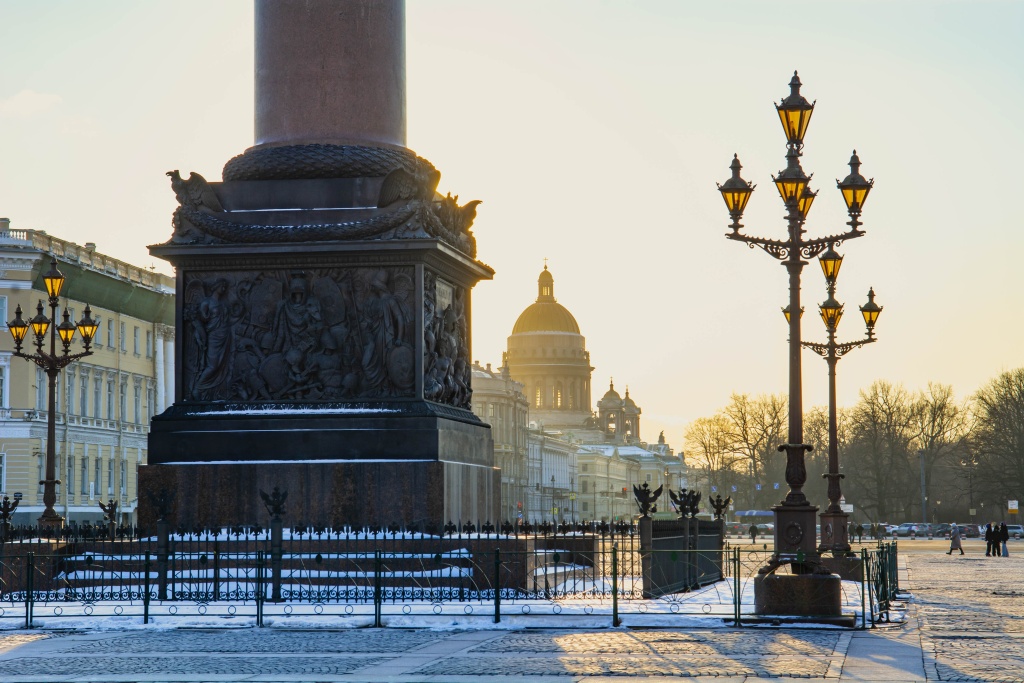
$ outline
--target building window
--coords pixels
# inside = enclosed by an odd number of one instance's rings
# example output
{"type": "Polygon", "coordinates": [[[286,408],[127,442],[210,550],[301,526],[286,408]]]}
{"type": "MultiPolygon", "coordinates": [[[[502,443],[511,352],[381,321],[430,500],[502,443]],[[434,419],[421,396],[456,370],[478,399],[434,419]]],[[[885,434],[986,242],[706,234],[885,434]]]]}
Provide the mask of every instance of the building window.
{"type": "Polygon", "coordinates": [[[127,494],[126,462],[123,458],[120,463],[120,496],[126,496],[127,494]]]}
{"type": "Polygon", "coordinates": [[[587,493],[588,491],[589,482],[587,480],[583,480],[582,482],[581,480],[581,493],[587,493]]]}
{"type": "Polygon", "coordinates": [[[3,403],[0,407],[7,408],[9,407],[6,377],[7,371],[7,366],[0,366],[0,403],[3,403]]]}
{"type": "Polygon", "coordinates": [[[36,394],[35,409],[40,412],[44,411],[46,408],[46,378],[45,374],[41,368],[36,368],[36,384],[35,382],[36,394]]]}
{"type": "Polygon", "coordinates": [[[647,474],[646,477],[646,481],[647,483],[651,483],[652,481],[652,476],[651,474],[647,474]]]}
{"type": "Polygon", "coordinates": [[[107,495],[113,495],[114,485],[114,460],[112,456],[107,462],[108,465],[107,470],[107,495]]]}
{"type": "Polygon", "coordinates": [[[151,417],[155,414],[154,393],[154,389],[151,387],[147,387],[146,396],[146,403],[147,417],[151,417]]]}
{"type": "Polygon", "coordinates": [[[97,327],[94,336],[93,341],[93,345],[97,348],[101,346],[102,328],[102,321],[100,316],[95,316],[94,320],[96,321],[97,327]]]}
{"type": "Polygon", "coordinates": [[[45,456],[41,453],[36,453],[39,462],[38,469],[38,478],[39,484],[38,489],[39,493],[43,493],[44,489],[43,481],[45,477],[45,456]]]}
{"type": "Polygon", "coordinates": [[[8,320],[7,313],[7,296],[0,296],[0,320],[5,322],[8,320]]]}
{"type": "Polygon", "coordinates": [[[91,497],[101,495],[101,486],[102,482],[101,475],[101,456],[98,454],[94,462],[94,478],[91,497]]]}
{"type": "Polygon", "coordinates": [[[488,416],[491,421],[493,421],[495,417],[495,408],[494,404],[489,404],[488,407],[488,416]]]}
{"type": "Polygon", "coordinates": [[[114,383],[113,379],[107,379],[106,411],[107,419],[110,420],[115,420],[114,409],[114,383]]]}
{"type": "Polygon", "coordinates": [[[127,379],[122,378],[119,388],[119,407],[120,411],[118,417],[119,420],[123,421],[127,421],[127,379]]]}
{"type": "Polygon", "coordinates": [[[562,386],[560,382],[559,384],[554,387],[553,392],[553,403],[555,408],[562,408],[562,386]]]}
{"type": "Polygon", "coordinates": [[[65,370],[66,376],[66,383],[67,387],[66,392],[66,397],[67,401],[66,410],[67,414],[73,414],[75,408],[74,403],[74,399],[75,379],[73,371],[69,370],[65,370]]]}
{"type": "Polygon", "coordinates": [[[535,390],[535,400],[534,405],[538,408],[542,406],[542,389],[539,385],[535,390]]]}
{"type": "Polygon", "coordinates": [[[136,356],[140,355],[140,328],[136,325],[133,332],[133,352],[136,356]]]}
{"type": "Polygon", "coordinates": [[[589,512],[589,503],[585,501],[581,501],[581,511],[584,512],[589,512]]]}
{"type": "Polygon", "coordinates": [[[107,344],[108,348],[113,349],[115,346],[114,321],[112,318],[107,320],[107,344]]]}
{"type": "Polygon", "coordinates": [[[88,415],[87,409],[88,407],[88,388],[89,380],[88,375],[83,373],[80,379],[80,394],[79,398],[80,402],[79,410],[79,414],[84,417],[88,415]]]}
{"type": "Polygon", "coordinates": [[[119,339],[120,351],[125,354],[126,350],[126,323],[122,321],[119,327],[119,339]]]}
{"type": "Polygon", "coordinates": [[[141,425],[142,419],[141,389],[141,388],[137,383],[134,387],[134,422],[141,425]]]}
{"type": "Polygon", "coordinates": [[[1,452],[0,453],[0,492],[5,492],[7,491],[5,478],[6,474],[6,454],[1,452]]]}
{"type": "Polygon", "coordinates": [[[585,473],[589,471],[589,464],[582,464],[581,467],[581,471],[585,473]]]}
{"type": "Polygon", "coordinates": [[[75,490],[75,483],[74,479],[75,473],[75,465],[74,446],[71,445],[67,454],[66,471],[65,484],[69,497],[73,497],[75,490]]]}
{"type": "Polygon", "coordinates": [[[152,331],[148,330],[146,332],[146,357],[151,359],[153,352],[153,342],[152,331]]]}
{"type": "Polygon", "coordinates": [[[89,494],[88,477],[88,456],[84,450],[80,465],[80,470],[81,478],[80,485],[80,492],[83,496],[89,494]]]}
{"type": "Polygon", "coordinates": [[[94,379],[93,404],[93,416],[96,420],[101,418],[101,409],[102,379],[98,373],[94,379]]]}

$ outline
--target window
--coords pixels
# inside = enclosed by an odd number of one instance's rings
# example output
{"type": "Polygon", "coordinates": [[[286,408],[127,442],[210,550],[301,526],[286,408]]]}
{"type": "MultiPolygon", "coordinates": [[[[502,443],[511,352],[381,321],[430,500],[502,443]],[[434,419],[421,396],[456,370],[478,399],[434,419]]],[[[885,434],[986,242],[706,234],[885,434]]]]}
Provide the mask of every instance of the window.
{"type": "Polygon", "coordinates": [[[114,325],[114,321],[112,318],[107,320],[107,344],[108,348],[113,349],[115,345],[114,325]]]}
{"type": "Polygon", "coordinates": [[[108,465],[107,470],[107,495],[113,495],[114,485],[114,461],[113,456],[107,460],[108,465]]]}
{"type": "Polygon", "coordinates": [[[535,399],[534,403],[535,407],[541,407],[542,403],[542,387],[538,386],[535,391],[535,399]]]}
{"type": "Polygon", "coordinates": [[[93,340],[93,345],[97,348],[101,347],[102,335],[102,321],[100,316],[95,316],[94,319],[97,325],[93,340]]]}
{"type": "Polygon", "coordinates": [[[94,461],[94,477],[91,498],[94,495],[100,495],[102,479],[101,478],[101,457],[98,453],[94,461]]]}
{"type": "Polygon", "coordinates": [[[7,366],[0,366],[0,402],[3,408],[8,408],[9,406],[7,387],[6,384],[7,366]]]}
{"type": "Polygon", "coordinates": [[[140,328],[136,325],[133,332],[133,352],[136,356],[140,355],[140,328]]]}
{"type": "Polygon", "coordinates": [[[153,338],[152,331],[148,330],[146,332],[146,357],[151,359],[153,352],[153,338]]]}
{"type": "Polygon", "coordinates": [[[581,467],[581,471],[585,473],[589,471],[589,464],[582,464],[581,467]]]}
{"type": "Polygon", "coordinates": [[[114,383],[113,379],[107,379],[106,404],[106,415],[108,420],[115,420],[114,407],[114,383]]]}
{"type": "Polygon", "coordinates": [[[67,387],[66,394],[67,401],[66,410],[67,414],[73,414],[75,408],[74,401],[75,378],[72,370],[65,370],[66,376],[66,383],[67,387]]]}
{"type": "Polygon", "coordinates": [[[97,419],[101,418],[101,405],[102,383],[101,373],[97,373],[93,384],[94,388],[93,395],[93,417],[97,419]]]}
{"type": "Polygon", "coordinates": [[[46,393],[47,389],[46,385],[47,379],[43,370],[37,367],[36,370],[36,382],[35,386],[36,390],[36,399],[35,406],[36,410],[41,412],[46,409],[46,393]]]}
{"type": "Polygon", "coordinates": [[[119,334],[120,350],[122,353],[126,352],[126,323],[122,321],[119,327],[119,334]]]}
{"type": "Polygon", "coordinates": [[[651,483],[652,481],[652,476],[651,474],[647,474],[646,477],[646,481],[647,483],[651,483]]]}
{"type": "Polygon", "coordinates": [[[587,480],[583,480],[582,482],[581,480],[581,493],[587,493],[588,491],[588,487],[589,483],[587,480]]]}
{"type": "Polygon", "coordinates": [[[6,484],[5,480],[6,470],[6,454],[1,452],[0,452],[0,492],[6,492],[6,484]]]}
{"type": "Polygon", "coordinates": [[[120,463],[120,475],[119,479],[120,485],[120,495],[123,496],[127,495],[126,461],[123,458],[120,463]]]}
{"type": "Polygon", "coordinates": [[[75,475],[75,465],[74,446],[71,445],[67,454],[66,471],[65,484],[70,498],[74,495],[75,487],[74,477],[75,475]]]}
{"type": "Polygon", "coordinates": [[[80,393],[79,398],[80,402],[79,409],[79,414],[84,417],[88,415],[87,409],[88,407],[88,391],[89,379],[87,374],[84,371],[80,378],[80,393]]]}
{"type": "Polygon", "coordinates": [[[141,387],[137,382],[134,387],[134,422],[141,425],[142,419],[141,390],[141,387]]]}
{"type": "Polygon", "coordinates": [[[127,421],[127,380],[122,377],[119,388],[119,407],[120,411],[118,417],[119,420],[123,421],[127,421]]]}
{"type": "Polygon", "coordinates": [[[80,468],[81,477],[80,486],[80,492],[83,496],[89,494],[88,475],[88,458],[87,454],[83,449],[83,455],[81,459],[80,468]]]}
{"type": "Polygon", "coordinates": [[[42,483],[45,477],[45,456],[41,453],[36,453],[39,462],[38,465],[38,478],[39,484],[38,489],[39,493],[43,493],[44,489],[43,483],[42,483]]]}
{"type": "Polygon", "coordinates": [[[493,421],[495,417],[495,408],[494,404],[489,404],[488,407],[488,415],[489,419],[493,421]]]}
{"type": "Polygon", "coordinates": [[[5,322],[8,320],[7,313],[7,296],[0,296],[0,320],[5,322]]]}
{"type": "Polygon", "coordinates": [[[146,404],[147,416],[151,417],[155,414],[154,393],[154,389],[151,387],[147,387],[146,396],[146,404]]]}
{"type": "Polygon", "coordinates": [[[581,501],[581,511],[584,512],[589,512],[589,503],[585,501],[581,501]]]}

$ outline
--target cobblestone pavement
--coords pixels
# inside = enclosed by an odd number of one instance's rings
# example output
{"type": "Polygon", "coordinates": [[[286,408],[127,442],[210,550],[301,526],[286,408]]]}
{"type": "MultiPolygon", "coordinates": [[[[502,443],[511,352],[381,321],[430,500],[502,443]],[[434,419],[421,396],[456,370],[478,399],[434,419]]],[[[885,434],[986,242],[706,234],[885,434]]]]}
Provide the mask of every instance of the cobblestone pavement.
{"type": "Polygon", "coordinates": [[[920,627],[925,668],[929,680],[956,681],[1024,681],[1024,556],[1018,553],[1008,558],[988,558],[979,553],[964,556],[930,555],[911,555],[909,565],[909,578],[913,587],[916,612],[920,627]]]}
{"type": "Polygon", "coordinates": [[[633,677],[653,681],[683,678],[738,682],[765,679],[813,678],[840,681],[903,683],[909,681],[1024,681],[1024,558],[951,557],[920,545],[904,554],[906,586],[913,590],[906,626],[868,631],[787,628],[695,629],[557,629],[505,631],[433,631],[422,629],[189,629],[83,632],[0,632],[0,680],[4,683],[63,681],[145,682],[182,681],[347,681],[373,683],[459,683],[474,681],[536,683],[613,681],[633,677]]]}

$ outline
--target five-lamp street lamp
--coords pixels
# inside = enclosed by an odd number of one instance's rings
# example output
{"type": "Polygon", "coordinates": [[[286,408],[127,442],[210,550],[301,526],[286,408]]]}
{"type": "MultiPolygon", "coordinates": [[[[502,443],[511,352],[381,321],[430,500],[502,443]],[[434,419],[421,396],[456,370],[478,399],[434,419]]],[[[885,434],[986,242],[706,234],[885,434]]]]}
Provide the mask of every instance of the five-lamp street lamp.
{"type": "MultiPolygon", "coordinates": [[[[838,184],[850,215],[849,230],[842,234],[806,240],[803,227],[816,193],[808,189],[809,178],[800,166],[800,158],[808,125],[815,106],[800,94],[801,83],[795,71],[790,84],[791,93],[776,106],[787,140],[787,167],[773,179],[787,211],[788,239],[779,240],[742,234],[740,221],[754,186],[740,177],[741,165],[736,154],[731,165],[732,177],[718,186],[732,220],[727,238],[758,247],[783,263],[789,274],[789,311],[802,311],[800,300],[800,276],[807,259],[815,257],[828,247],[863,235],[859,219],[864,201],[872,186],[858,171],[860,162],[855,153],[851,161],[851,174],[838,184]]],[[[789,317],[789,387],[788,442],[778,447],[787,454],[786,481],[790,488],[785,500],[775,507],[775,554],[765,570],[769,571],[784,563],[792,563],[801,573],[817,563],[815,506],[810,505],[802,489],[806,481],[805,453],[813,448],[803,442],[800,314],[789,317]]]]}
{"type": "Polygon", "coordinates": [[[66,278],[57,269],[57,261],[53,256],[50,269],[43,277],[52,317],[45,317],[42,299],[37,306],[37,315],[27,322],[23,319],[21,306],[17,306],[15,318],[7,324],[15,343],[14,355],[33,362],[46,372],[48,379],[47,441],[45,459],[45,479],[39,483],[43,485],[43,500],[45,508],[38,522],[43,529],[62,528],[64,519],[53,509],[56,502],[56,486],[59,482],[56,477],[56,402],[55,397],[56,381],[61,369],[78,359],[92,354],[90,346],[98,326],[97,322],[91,318],[90,307],[86,305],[83,318],[76,324],[71,322],[68,308],[63,309],[63,322],[56,324],[60,294],[66,278]],[[30,354],[22,352],[22,345],[30,326],[32,330],[36,351],[30,354]],[[73,354],[68,352],[76,331],[81,333],[85,351],[73,354]],[[63,353],[57,354],[57,339],[59,335],[63,353]],[[49,351],[43,350],[49,330],[49,351]]]}
{"type": "MultiPolygon", "coordinates": [[[[830,246],[818,259],[826,280],[828,297],[819,307],[820,315],[828,334],[828,343],[801,342],[804,347],[810,349],[826,360],[829,372],[829,415],[828,472],[822,476],[828,480],[827,490],[829,505],[820,516],[821,536],[820,552],[830,551],[837,554],[848,554],[851,550],[848,537],[848,516],[841,508],[842,495],[840,481],[845,476],[839,472],[836,391],[836,365],[838,360],[854,349],[875,341],[874,328],[882,308],[875,304],[873,289],[869,289],[867,303],[859,308],[867,328],[867,335],[864,339],[839,344],[836,340],[836,331],[843,314],[843,305],[834,298],[837,278],[844,258],[830,246]]],[[[789,319],[788,311],[783,313],[789,319]]],[[[851,168],[855,162],[851,159],[851,168]]]]}

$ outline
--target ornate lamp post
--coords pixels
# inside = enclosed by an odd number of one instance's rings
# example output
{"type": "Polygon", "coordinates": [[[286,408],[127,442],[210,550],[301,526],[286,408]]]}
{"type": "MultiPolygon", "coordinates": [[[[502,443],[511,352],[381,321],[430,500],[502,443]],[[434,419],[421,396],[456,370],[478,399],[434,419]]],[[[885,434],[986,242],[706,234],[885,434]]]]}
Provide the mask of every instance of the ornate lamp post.
{"type": "Polygon", "coordinates": [[[90,306],[86,305],[83,318],[76,324],[70,322],[70,315],[66,306],[63,313],[63,322],[56,324],[59,298],[65,279],[57,268],[56,258],[52,257],[50,270],[42,277],[49,297],[50,319],[44,315],[43,302],[39,301],[36,316],[27,322],[23,320],[21,306],[17,306],[15,318],[7,324],[16,345],[14,355],[33,362],[45,371],[48,377],[48,408],[47,439],[45,459],[45,479],[39,483],[44,485],[43,501],[46,508],[38,521],[41,528],[61,528],[64,520],[54,509],[56,498],[56,460],[55,445],[56,404],[55,395],[56,381],[61,369],[78,359],[92,354],[90,346],[97,329],[97,322],[91,318],[90,306]],[[22,352],[22,344],[31,325],[36,351],[30,354],[22,352]],[[81,333],[85,351],[74,354],[68,352],[76,331],[81,333]],[[57,354],[57,339],[59,335],[63,353],[57,354]],[[49,330],[49,352],[43,350],[49,330]]]}
{"type": "MultiPolygon", "coordinates": [[[[845,554],[851,551],[848,536],[848,516],[841,508],[842,495],[840,481],[845,476],[839,472],[836,393],[836,365],[838,360],[854,349],[876,341],[873,330],[882,308],[875,304],[873,289],[869,289],[867,303],[860,308],[867,328],[867,335],[864,339],[839,344],[836,340],[836,331],[843,314],[843,305],[834,299],[837,278],[843,259],[830,244],[819,260],[827,285],[828,298],[818,307],[828,334],[828,343],[801,342],[803,346],[815,352],[827,361],[829,372],[829,417],[828,472],[822,476],[828,480],[829,505],[820,516],[821,536],[820,552],[830,551],[837,554],[845,554]]],[[[852,169],[856,158],[855,154],[850,163],[852,169]]],[[[788,310],[783,313],[789,319],[788,310]]]]}
{"type": "MultiPolygon", "coordinates": [[[[789,273],[789,311],[802,311],[800,300],[800,276],[807,259],[814,257],[829,247],[862,235],[859,218],[863,203],[872,185],[856,172],[860,163],[855,153],[851,163],[854,173],[839,185],[847,205],[850,218],[848,232],[815,239],[805,239],[803,228],[807,215],[817,193],[808,188],[809,178],[800,166],[800,158],[808,125],[815,106],[800,94],[801,83],[795,71],[790,84],[791,93],[776,106],[787,139],[786,168],[773,178],[787,212],[788,236],[784,241],[742,234],[740,220],[754,186],[740,177],[741,164],[736,155],[731,165],[732,177],[719,187],[732,220],[727,238],[748,244],[751,248],[759,247],[784,265],[789,273]]],[[[816,507],[809,504],[802,488],[806,480],[805,453],[813,448],[803,442],[800,314],[789,317],[789,389],[788,442],[777,447],[787,455],[786,481],[790,489],[785,499],[775,507],[775,555],[761,573],[769,573],[782,564],[790,562],[796,575],[814,571],[819,564],[816,546],[815,517],[816,507]]]]}

